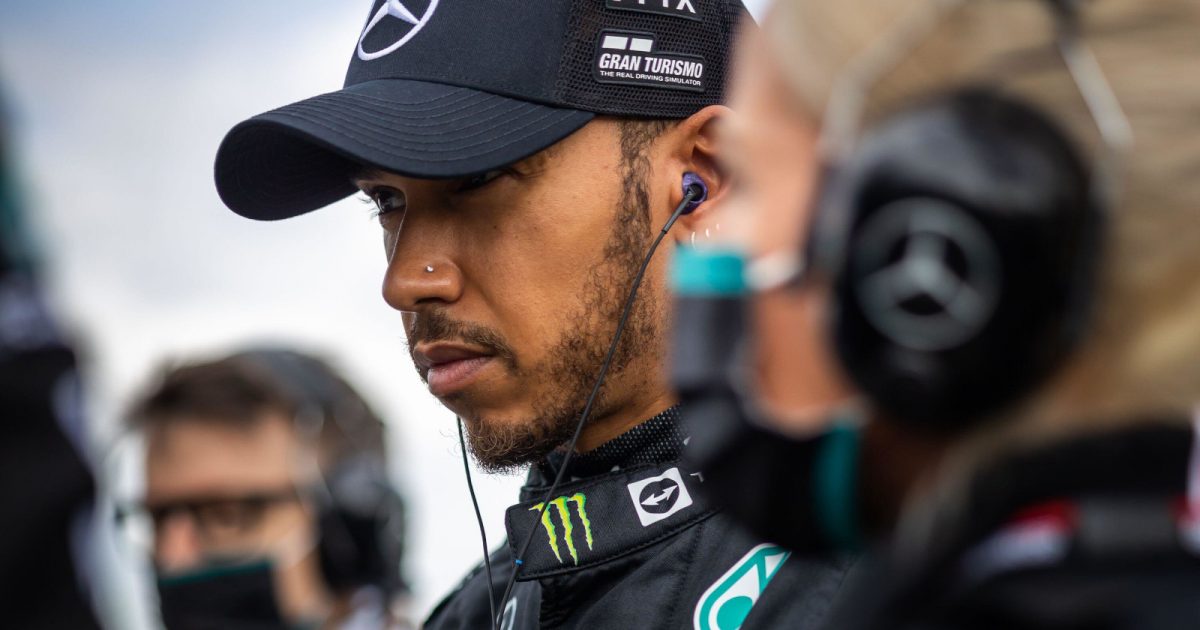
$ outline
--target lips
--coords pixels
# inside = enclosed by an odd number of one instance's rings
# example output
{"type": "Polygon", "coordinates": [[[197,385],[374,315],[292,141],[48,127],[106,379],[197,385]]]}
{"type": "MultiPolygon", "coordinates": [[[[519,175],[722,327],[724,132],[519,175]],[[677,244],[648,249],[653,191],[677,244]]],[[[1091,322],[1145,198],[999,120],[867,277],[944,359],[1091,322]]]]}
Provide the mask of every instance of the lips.
{"type": "Polygon", "coordinates": [[[413,357],[419,371],[426,382],[431,393],[440,398],[463,390],[487,364],[493,360],[494,356],[486,352],[463,345],[440,343],[433,344],[419,344],[414,348],[413,357]]]}

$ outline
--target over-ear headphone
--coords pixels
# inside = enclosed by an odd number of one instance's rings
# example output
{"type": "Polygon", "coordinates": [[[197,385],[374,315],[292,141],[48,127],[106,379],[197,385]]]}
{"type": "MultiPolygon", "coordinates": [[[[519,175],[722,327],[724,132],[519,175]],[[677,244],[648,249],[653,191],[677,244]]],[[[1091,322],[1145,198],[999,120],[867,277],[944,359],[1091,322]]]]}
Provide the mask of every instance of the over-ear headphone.
{"type": "MultiPolygon", "coordinates": [[[[405,504],[387,475],[386,465],[381,455],[373,454],[366,448],[379,445],[363,444],[362,452],[344,452],[336,455],[331,469],[322,472],[320,485],[307,494],[317,507],[318,553],[322,572],[329,587],[335,592],[346,592],[367,585],[378,587],[387,594],[408,590],[401,571],[406,535],[405,504]]],[[[353,390],[320,361],[295,351],[278,349],[257,349],[239,354],[242,359],[264,368],[297,406],[297,432],[318,433],[328,424],[341,433],[348,444],[370,438],[351,434],[354,430],[346,419],[349,414],[367,414],[354,422],[359,426],[378,421],[353,390]]]]}
{"type": "Polygon", "coordinates": [[[852,153],[827,170],[809,248],[809,271],[824,275],[832,284],[831,330],[842,365],[856,384],[890,419],[950,430],[988,415],[1036,387],[1078,341],[1091,301],[1104,213],[1093,191],[1091,170],[1065,131],[1033,106],[993,89],[969,88],[933,98],[891,116],[864,135],[852,153]]]}
{"type": "Polygon", "coordinates": [[[826,429],[785,440],[769,428],[771,409],[748,394],[745,384],[751,309],[747,298],[755,292],[802,284],[809,290],[829,289],[829,331],[840,363],[879,417],[918,430],[954,431],[985,420],[1039,386],[1081,339],[1087,323],[1101,259],[1106,213],[1120,182],[1116,177],[1131,141],[1130,125],[1095,58],[1080,36],[1075,2],[1046,0],[1057,24],[1056,46],[1103,142],[1085,157],[1068,132],[1043,111],[996,88],[960,87],[899,109],[858,133],[871,88],[953,10],[972,3],[958,0],[920,6],[846,65],[831,87],[820,138],[824,169],[807,244],[799,257],[788,251],[750,261],[739,250],[682,251],[674,275],[676,324],[672,376],[691,437],[688,458],[707,475],[705,487],[731,515],[759,535],[797,549],[856,549],[862,536],[858,497],[863,433],[859,405],[837,409],[826,429]]]}

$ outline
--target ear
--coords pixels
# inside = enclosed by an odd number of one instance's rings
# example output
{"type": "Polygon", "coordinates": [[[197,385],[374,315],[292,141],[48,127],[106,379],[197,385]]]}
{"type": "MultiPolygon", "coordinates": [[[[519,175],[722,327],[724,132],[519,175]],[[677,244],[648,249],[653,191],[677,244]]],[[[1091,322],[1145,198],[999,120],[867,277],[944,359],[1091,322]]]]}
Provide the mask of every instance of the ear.
{"type": "Polygon", "coordinates": [[[721,162],[719,137],[721,128],[733,114],[729,108],[719,105],[712,105],[702,109],[683,121],[671,131],[671,175],[677,183],[671,194],[671,208],[677,207],[683,197],[683,175],[689,172],[695,173],[704,181],[708,192],[706,200],[693,211],[680,217],[672,230],[672,236],[677,243],[690,242],[692,233],[716,229],[712,219],[713,210],[720,206],[730,189],[730,179],[721,162]]]}

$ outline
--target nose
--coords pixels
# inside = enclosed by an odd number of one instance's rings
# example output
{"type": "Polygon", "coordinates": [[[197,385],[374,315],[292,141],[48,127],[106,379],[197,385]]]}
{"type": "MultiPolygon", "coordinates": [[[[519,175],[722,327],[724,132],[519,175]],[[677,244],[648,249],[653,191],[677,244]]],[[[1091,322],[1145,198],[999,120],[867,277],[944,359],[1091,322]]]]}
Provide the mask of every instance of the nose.
{"type": "Polygon", "coordinates": [[[464,275],[460,262],[463,242],[455,212],[447,212],[439,195],[425,190],[420,186],[413,186],[414,190],[408,200],[409,204],[400,227],[385,236],[388,262],[382,289],[384,299],[393,308],[400,311],[417,312],[431,306],[440,306],[459,301],[464,288],[464,275]]]}
{"type": "Polygon", "coordinates": [[[156,528],[154,558],[158,568],[166,572],[179,572],[198,566],[202,558],[202,548],[194,522],[190,516],[184,513],[177,512],[167,516],[161,524],[156,528]]]}
{"type": "Polygon", "coordinates": [[[453,303],[461,297],[463,286],[463,273],[455,262],[446,256],[406,256],[399,253],[389,262],[383,285],[384,300],[393,308],[402,311],[415,312],[432,305],[453,303]]]}

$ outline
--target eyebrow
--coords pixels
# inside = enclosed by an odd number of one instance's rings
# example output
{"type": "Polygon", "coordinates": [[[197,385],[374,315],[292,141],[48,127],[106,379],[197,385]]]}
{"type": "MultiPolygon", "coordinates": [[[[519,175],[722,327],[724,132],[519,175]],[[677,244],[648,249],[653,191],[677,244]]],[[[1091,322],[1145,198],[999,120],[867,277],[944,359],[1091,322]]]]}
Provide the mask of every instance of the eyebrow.
{"type": "MultiPolygon", "coordinates": [[[[533,170],[541,170],[557,153],[558,145],[556,143],[529,156],[512,162],[501,167],[509,167],[519,165],[523,165],[533,170]]],[[[389,172],[368,164],[356,164],[348,170],[348,180],[357,187],[360,182],[378,180],[386,176],[389,172]]]]}
{"type": "Polygon", "coordinates": [[[560,147],[559,143],[555,143],[531,155],[525,157],[510,164],[510,166],[514,166],[518,164],[523,164],[534,170],[539,170],[545,168],[546,164],[552,160],[558,153],[560,147]]]}
{"type": "Polygon", "coordinates": [[[349,177],[350,182],[356,185],[361,181],[378,180],[385,174],[385,172],[373,166],[364,164],[359,164],[349,169],[349,177]]]}

